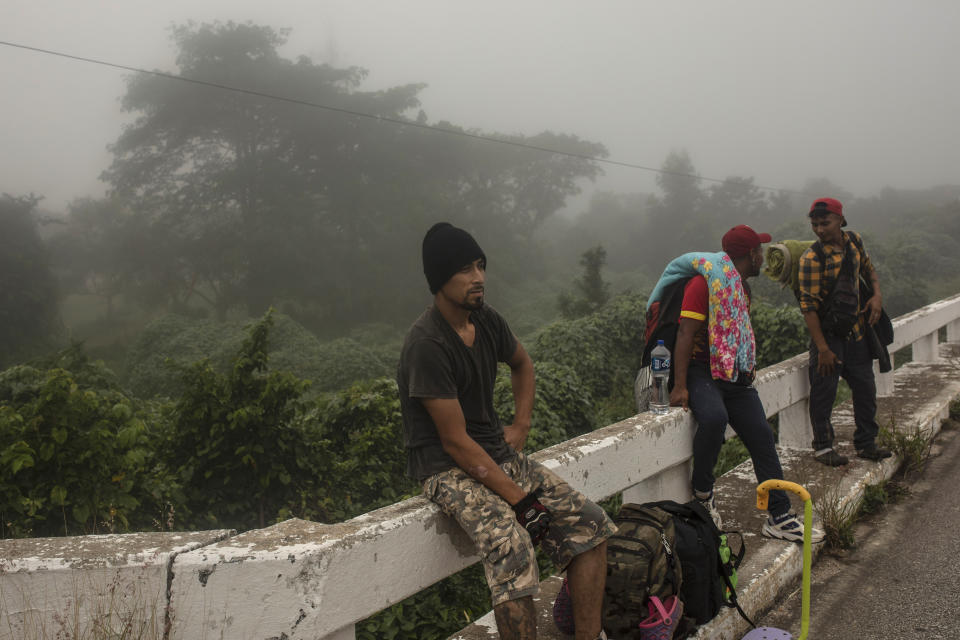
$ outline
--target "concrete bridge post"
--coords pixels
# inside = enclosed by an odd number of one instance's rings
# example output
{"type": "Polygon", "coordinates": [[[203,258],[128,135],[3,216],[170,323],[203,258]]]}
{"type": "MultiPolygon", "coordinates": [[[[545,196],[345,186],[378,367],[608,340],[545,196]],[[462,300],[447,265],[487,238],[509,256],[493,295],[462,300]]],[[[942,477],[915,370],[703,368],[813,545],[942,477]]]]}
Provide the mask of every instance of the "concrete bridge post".
{"type": "MultiPolygon", "coordinates": [[[[885,373],[880,373],[878,362],[874,360],[873,365],[877,394],[879,396],[891,396],[895,394],[894,383],[894,374],[892,370],[885,373]]],[[[891,353],[891,358],[894,356],[891,353]]]]}
{"type": "Polygon", "coordinates": [[[799,401],[779,411],[779,438],[778,443],[781,447],[796,448],[808,448],[812,440],[812,429],[809,417],[809,400],[807,396],[799,401]]]}
{"type": "Polygon", "coordinates": [[[938,331],[934,331],[917,339],[912,345],[912,361],[917,362],[930,363],[935,362],[939,359],[938,342],[938,331]]]}
{"type": "Polygon", "coordinates": [[[642,503],[659,500],[674,500],[678,502],[685,502],[691,499],[690,479],[692,470],[692,459],[672,467],[657,475],[646,479],[624,490],[622,496],[624,503],[642,503]]]}
{"type": "Polygon", "coordinates": [[[960,319],[955,319],[946,324],[946,340],[949,342],[960,342],[960,319]]]}

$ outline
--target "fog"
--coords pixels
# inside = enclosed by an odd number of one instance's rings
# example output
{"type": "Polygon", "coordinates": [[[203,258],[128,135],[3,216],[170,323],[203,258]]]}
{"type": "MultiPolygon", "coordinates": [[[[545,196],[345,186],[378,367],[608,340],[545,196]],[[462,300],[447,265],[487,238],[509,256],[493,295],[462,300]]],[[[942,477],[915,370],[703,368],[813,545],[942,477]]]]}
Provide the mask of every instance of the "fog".
{"type": "MultiPolygon", "coordinates": [[[[809,178],[825,177],[857,195],[870,195],[885,186],[919,188],[960,182],[960,82],[960,5],[946,0],[910,3],[890,1],[775,3],[765,1],[718,3],[524,1],[467,3],[444,0],[411,0],[406,2],[336,1],[168,0],[162,3],[125,0],[38,0],[6,4],[0,24],[0,40],[141,68],[177,71],[168,26],[187,21],[245,21],[292,30],[282,55],[368,69],[367,91],[423,81],[422,106],[431,121],[446,120],[471,129],[532,135],[547,129],[606,144],[612,160],[658,168],[671,150],[687,150],[700,175],[720,179],[730,176],[754,177],[757,185],[797,189],[809,178]]],[[[0,45],[4,98],[0,111],[0,191],[21,195],[32,192],[45,197],[42,207],[57,210],[75,197],[102,195],[104,187],[97,178],[111,159],[106,147],[118,137],[124,120],[120,105],[126,71],[0,45]]],[[[624,191],[654,191],[654,172],[609,166],[593,188],[624,191]]]]}

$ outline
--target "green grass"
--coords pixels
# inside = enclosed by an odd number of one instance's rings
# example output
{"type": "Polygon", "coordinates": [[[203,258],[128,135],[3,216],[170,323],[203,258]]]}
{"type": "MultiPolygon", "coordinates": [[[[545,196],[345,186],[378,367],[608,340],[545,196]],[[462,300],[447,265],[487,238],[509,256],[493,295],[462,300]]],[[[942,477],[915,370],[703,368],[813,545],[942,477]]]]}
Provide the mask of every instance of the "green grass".
{"type": "Polygon", "coordinates": [[[838,485],[823,493],[815,502],[814,506],[825,533],[825,548],[833,550],[844,550],[853,548],[855,544],[854,526],[861,506],[862,500],[844,503],[843,498],[838,485]]]}
{"type": "Polygon", "coordinates": [[[881,427],[878,439],[880,445],[893,451],[901,460],[900,474],[904,477],[923,471],[926,467],[930,459],[933,441],[933,436],[917,428],[910,432],[906,433],[897,430],[894,423],[887,427],[881,427]]]}
{"type": "Polygon", "coordinates": [[[897,502],[910,492],[903,484],[893,481],[884,481],[877,484],[865,487],[864,494],[860,503],[859,516],[871,515],[880,512],[889,505],[897,502]]]}

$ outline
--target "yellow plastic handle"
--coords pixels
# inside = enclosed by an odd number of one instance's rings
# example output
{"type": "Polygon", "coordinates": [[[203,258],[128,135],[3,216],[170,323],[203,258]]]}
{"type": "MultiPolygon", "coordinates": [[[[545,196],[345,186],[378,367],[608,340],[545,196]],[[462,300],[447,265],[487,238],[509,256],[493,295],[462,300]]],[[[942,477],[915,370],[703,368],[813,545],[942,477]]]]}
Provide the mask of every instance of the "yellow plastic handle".
{"type": "Polygon", "coordinates": [[[763,482],[757,488],[757,505],[758,509],[763,510],[767,509],[768,503],[768,495],[770,490],[781,490],[793,492],[799,496],[803,501],[807,501],[811,499],[809,492],[803,487],[796,483],[784,480],[771,479],[763,482]]]}

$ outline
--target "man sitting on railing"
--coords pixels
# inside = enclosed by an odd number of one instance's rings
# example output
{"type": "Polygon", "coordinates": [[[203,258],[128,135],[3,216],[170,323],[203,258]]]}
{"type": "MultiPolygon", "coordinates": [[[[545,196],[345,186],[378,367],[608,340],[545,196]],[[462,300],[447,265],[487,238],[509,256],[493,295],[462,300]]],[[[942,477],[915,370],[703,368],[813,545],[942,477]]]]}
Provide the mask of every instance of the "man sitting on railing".
{"type": "Polygon", "coordinates": [[[877,462],[891,456],[891,452],[876,445],[879,426],[876,421],[877,401],[872,356],[864,336],[865,328],[864,315],[871,325],[876,324],[881,315],[882,301],[877,274],[858,234],[841,230],[846,223],[841,202],[832,198],[818,198],[811,206],[809,218],[818,241],[801,255],[799,266],[799,303],[811,337],[809,375],[811,386],[809,408],[814,437],[812,445],[815,459],[828,466],[846,465],[849,459],[834,450],[834,433],[831,417],[840,375],[846,380],[852,392],[855,425],[854,442],[858,457],[877,462]],[[868,300],[860,300],[860,279],[869,284],[871,295],[868,300]]]}
{"type": "Polygon", "coordinates": [[[532,596],[540,591],[535,546],[539,542],[558,567],[566,570],[573,603],[573,615],[577,640],[606,638],[601,629],[601,609],[606,573],[606,540],[616,529],[603,510],[567,485],[559,477],[521,452],[530,428],[535,386],[533,362],[496,310],[484,304],[485,255],[470,233],[446,223],[437,223],[427,232],[422,245],[423,267],[434,301],[410,328],[403,346],[397,374],[409,474],[423,483],[423,493],[462,526],[477,547],[490,589],[499,635],[505,639],[536,638],[536,616],[532,596]],[[516,413],[512,424],[503,426],[492,404],[498,361],[509,364],[516,413]]]}
{"type": "MultiPolygon", "coordinates": [[[[670,398],[672,405],[691,409],[698,426],[694,437],[692,482],[694,494],[721,528],[721,519],[716,505],[713,470],[729,423],[746,447],[752,459],[757,481],[784,478],[772,431],[756,390],[752,384],[755,372],[755,338],[749,318],[750,292],[746,279],[759,274],[764,259],[761,243],[771,241],[769,234],[758,234],[747,225],[737,225],[722,237],[723,252],[716,254],[686,254],[680,258],[693,263],[695,273],[685,286],[674,353],[674,384],[670,398]]],[[[784,491],[770,491],[767,521],[762,526],[762,535],[802,543],[804,525],[790,509],[790,503],[784,491]]],[[[825,536],[822,531],[814,528],[811,539],[818,543],[825,536]]]]}

